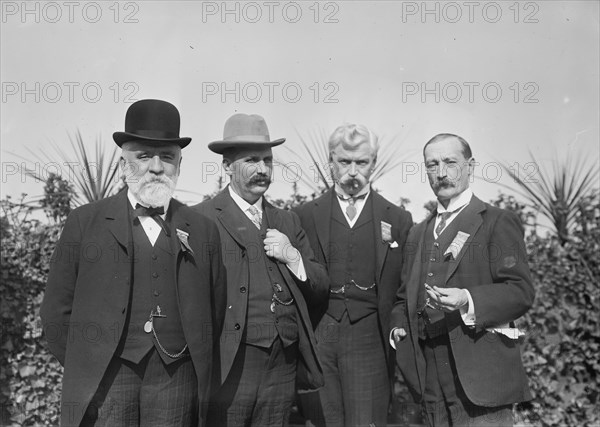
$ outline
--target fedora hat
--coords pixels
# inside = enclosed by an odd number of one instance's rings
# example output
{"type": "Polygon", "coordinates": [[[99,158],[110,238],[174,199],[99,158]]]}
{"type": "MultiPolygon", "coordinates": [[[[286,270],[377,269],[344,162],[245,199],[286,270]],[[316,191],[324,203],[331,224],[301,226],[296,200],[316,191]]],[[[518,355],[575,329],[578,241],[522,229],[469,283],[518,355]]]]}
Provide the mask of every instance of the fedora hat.
{"type": "Polygon", "coordinates": [[[259,115],[250,115],[239,113],[232,116],[225,122],[223,136],[223,140],[214,141],[208,144],[208,148],[215,153],[222,154],[226,149],[239,147],[248,148],[255,148],[259,149],[276,146],[281,144],[285,141],[285,137],[271,141],[267,125],[263,117],[259,115]]]}
{"type": "Polygon", "coordinates": [[[179,136],[180,124],[180,116],[177,108],[173,105],[165,101],[153,99],[145,99],[133,103],[127,110],[125,121],[125,132],[113,132],[113,139],[120,148],[123,143],[130,141],[141,141],[163,143],[172,143],[177,144],[182,148],[190,144],[191,138],[179,136]]]}

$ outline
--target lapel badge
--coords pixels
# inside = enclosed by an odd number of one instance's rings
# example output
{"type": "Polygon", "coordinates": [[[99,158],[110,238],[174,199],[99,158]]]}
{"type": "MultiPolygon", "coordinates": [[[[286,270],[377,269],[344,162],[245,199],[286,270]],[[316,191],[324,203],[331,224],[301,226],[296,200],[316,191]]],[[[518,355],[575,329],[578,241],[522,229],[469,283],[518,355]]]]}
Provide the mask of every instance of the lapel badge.
{"type": "Polygon", "coordinates": [[[382,241],[387,243],[391,243],[392,241],[392,237],[391,233],[392,225],[384,221],[381,221],[381,231],[382,241]]]}
{"type": "Polygon", "coordinates": [[[194,253],[188,241],[189,233],[179,229],[176,229],[177,236],[181,246],[181,248],[184,252],[188,252],[193,255],[194,253]]]}
{"type": "Polygon", "coordinates": [[[444,253],[444,257],[450,255],[453,259],[457,259],[458,255],[462,249],[467,240],[470,236],[470,234],[460,231],[459,230],[451,244],[448,247],[444,253]]]}

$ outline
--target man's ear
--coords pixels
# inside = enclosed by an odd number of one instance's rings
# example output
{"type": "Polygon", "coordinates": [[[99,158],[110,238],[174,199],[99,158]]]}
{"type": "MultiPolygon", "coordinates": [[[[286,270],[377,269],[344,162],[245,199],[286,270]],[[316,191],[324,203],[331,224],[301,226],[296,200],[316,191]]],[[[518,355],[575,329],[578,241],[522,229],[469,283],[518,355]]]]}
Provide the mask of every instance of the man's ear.
{"type": "Polygon", "coordinates": [[[126,175],[125,171],[126,165],[126,161],[122,155],[121,156],[119,159],[119,165],[121,173],[120,175],[121,179],[125,180],[127,178],[126,175]]]}
{"type": "Polygon", "coordinates": [[[474,173],[474,169],[476,165],[476,163],[474,157],[471,157],[468,161],[468,171],[469,175],[473,175],[474,173]]]}
{"type": "Polygon", "coordinates": [[[226,174],[231,177],[233,173],[231,166],[231,163],[229,159],[223,158],[222,164],[223,168],[224,169],[226,174]]]}

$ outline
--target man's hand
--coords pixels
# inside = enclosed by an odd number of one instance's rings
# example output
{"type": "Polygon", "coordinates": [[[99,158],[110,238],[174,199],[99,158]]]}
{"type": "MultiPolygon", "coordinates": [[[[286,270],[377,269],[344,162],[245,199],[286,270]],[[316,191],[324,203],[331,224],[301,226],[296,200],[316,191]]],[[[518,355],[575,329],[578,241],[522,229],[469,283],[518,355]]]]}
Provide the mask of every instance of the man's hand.
{"type": "Polygon", "coordinates": [[[295,273],[298,269],[298,267],[301,260],[301,254],[297,249],[293,247],[287,236],[276,229],[268,229],[264,241],[264,248],[266,255],[288,265],[295,273]]]}
{"type": "Polygon", "coordinates": [[[453,312],[468,304],[468,299],[466,291],[464,289],[456,288],[442,288],[435,286],[432,287],[425,283],[425,287],[429,301],[428,303],[432,308],[446,312],[453,312]]]}
{"type": "Polygon", "coordinates": [[[392,332],[392,337],[395,342],[399,342],[408,335],[405,329],[403,328],[394,328],[392,332]]]}

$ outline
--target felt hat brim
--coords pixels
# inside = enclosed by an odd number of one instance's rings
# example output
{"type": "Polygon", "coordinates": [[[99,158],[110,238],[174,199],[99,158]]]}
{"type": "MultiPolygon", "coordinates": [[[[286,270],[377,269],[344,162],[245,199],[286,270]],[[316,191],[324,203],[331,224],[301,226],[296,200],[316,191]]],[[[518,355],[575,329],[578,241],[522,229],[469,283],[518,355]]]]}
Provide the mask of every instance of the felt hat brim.
{"type": "Polygon", "coordinates": [[[190,137],[169,138],[153,137],[146,136],[128,132],[113,132],[113,138],[114,142],[120,147],[126,142],[133,141],[142,141],[160,143],[171,143],[179,145],[182,148],[186,147],[191,141],[190,137]]]}
{"type": "Polygon", "coordinates": [[[277,146],[285,142],[286,138],[282,138],[271,141],[261,141],[239,140],[221,140],[210,142],[207,147],[212,151],[218,154],[223,154],[225,150],[232,148],[257,149],[263,149],[272,147],[277,146]]]}

